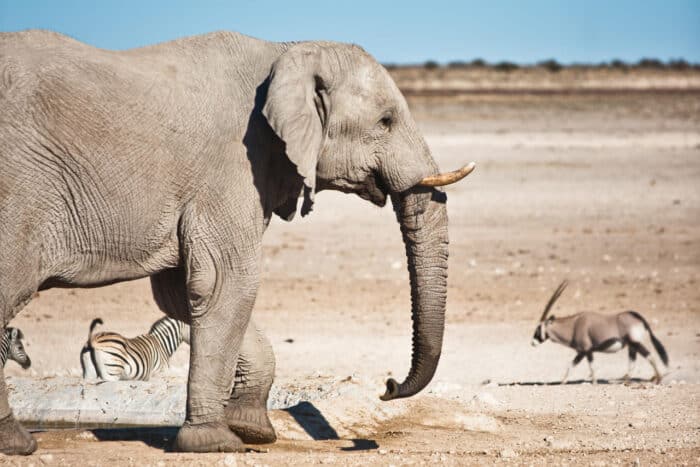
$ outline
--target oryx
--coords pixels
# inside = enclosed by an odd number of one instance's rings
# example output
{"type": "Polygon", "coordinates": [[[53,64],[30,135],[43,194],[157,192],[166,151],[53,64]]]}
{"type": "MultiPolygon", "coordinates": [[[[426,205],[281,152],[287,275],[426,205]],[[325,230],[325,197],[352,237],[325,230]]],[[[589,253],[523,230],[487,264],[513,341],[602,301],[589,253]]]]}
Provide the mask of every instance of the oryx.
{"type": "Polygon", "coordinates": [[[577,353],[567,370],[562,383],[566,383],[570,370],[580,362],[585,356],[588,360],[592,382],[597,383],[592,365],[593,352],[614,353],[628,346],[629,365],[628,371],[624,378],[628,381],[635,362],[637,353],[641,354],[651,365],[655,374],[650,380],[659,384],[662,378],[655,361],[648,349],[642,343],[645,332],[648,332],[653,345],[664,364],[668,366],[668,356],[662,344],[653,334],[647,321],[636,311],[627,311],[609,315],[592,312],[582,312],[562,318],[548,317],[548,313],[567,285],[567,281],[563,281],[558,287],[545,307],[532,339],[532,345],[535,346],[549,339],[557,343],[573,348],[577,353]]]}

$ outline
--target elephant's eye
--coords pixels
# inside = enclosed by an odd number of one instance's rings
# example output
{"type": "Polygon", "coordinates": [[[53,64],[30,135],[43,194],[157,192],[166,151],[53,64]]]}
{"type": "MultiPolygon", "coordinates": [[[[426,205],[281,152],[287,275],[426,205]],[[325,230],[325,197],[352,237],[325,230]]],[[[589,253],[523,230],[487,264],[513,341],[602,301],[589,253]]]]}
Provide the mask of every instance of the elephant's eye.
{"type": "Polygon", "coordinates": [[[391,129],[391,127],[393,123],[393,119],[391,115],[385,115],[380,118],[380,119],[378,123],[379,126],[384,129],[387,130],[391,129]]]}

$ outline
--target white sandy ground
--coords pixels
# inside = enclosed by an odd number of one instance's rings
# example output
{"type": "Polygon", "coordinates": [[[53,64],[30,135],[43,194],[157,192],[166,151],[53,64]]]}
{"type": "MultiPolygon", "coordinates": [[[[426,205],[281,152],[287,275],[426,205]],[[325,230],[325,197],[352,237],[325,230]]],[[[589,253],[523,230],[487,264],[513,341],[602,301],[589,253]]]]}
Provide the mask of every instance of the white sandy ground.
{"type": "MultiPolygon", "coordinates": [[[[410,102],[441,167],[448,169],[474,159],[478,170],[461,184],[448,188],[451,244],[447,326],[441,363],[433,383],[416,398],[388,403],[377,400],[387,376],[403,379],[410,361],[409,294],[400,234],[390,207],[377,209],[357,198],[336,193],[320,193],[313,214],[288,224],[274,220],[265,238],[264,276],[254,316],[271,337],[277,356],[276,402],[296,408],[271,412],[281,440],[256,452],[233,455],[190,455],[163,452],[175,430],[38,431],[40,450],[28,459],[1,458],[0,463],[115,464],[159,465],[179,462],[233,465],[305,465],[317,463],[368,465],[534,463],[605,465],[619,463],[700,464],[700,277],[700,94],[685,95],[489,97],[479,96],[456,103],[410,102]],[[533,349],[529,344],[538,315],[557,284],[566,277],[571,283],[555,308],[555,316],[587,309],[610,312],[634,309],[645,315],[672,358],[662,386],[642,382],[652,374],[647,362],[638,361],[631,386],[618,381],[627,369],[626,352],[595,357],[599,385],[580,381],[589,375],[585,362],[576,369],[568,385],[543,384],[559,381],[574,352],[551,343],[533,349]]],[[[5,371],[18,382],[29,375],[39,387],[79,373],[79,353],[92,318],[101,316],[106,328],[132,335],[143,332],[161,315],[151,299],[147,280],[91,290],[53,290],[41,293],[12,324],[23,329],[34,366],[28,373],[9,363],[5,371]]],[[[171,368],[152,384],[185,384],[187,347],[177,352],[171,368]]]]}

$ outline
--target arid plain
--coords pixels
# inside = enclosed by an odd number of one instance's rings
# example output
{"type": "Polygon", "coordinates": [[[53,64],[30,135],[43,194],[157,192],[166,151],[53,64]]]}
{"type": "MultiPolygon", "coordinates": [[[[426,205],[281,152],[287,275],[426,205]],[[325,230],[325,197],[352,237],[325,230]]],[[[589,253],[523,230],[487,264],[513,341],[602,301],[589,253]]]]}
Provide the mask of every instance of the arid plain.
{"type": "MultiPolygon", "coordinates": [[[[271,338],[277,357],[277,387],[311,396],[305,410],[272,412],[280,441],[241,455],[164,453],[175,429],[36,431],[40,449],[30,458],[0,458],[0,463],[110,464],[303,465],[319,463],[366,465],[533,463],[606,465],[620,463],[696,465],[700,462],[700,71],[523,70],[510,72],[414,68],[391,71],[407,96],[415,117],[442,169],[450,169],[474,159],[478,169],[461,183],[447,188],[450,223],[450,261],[447,324],[441,364],[429,388],[412,399],[383,403],[378,398],[387,375],[403,378],[410,362],[410,296],[401,236],[390,206],[380,209],[356,197],[330,192],[319,193],[313,213],[288,224],[274,219],[265,237],[263,282],[253,315],[271,338]],[[631,384],[620,381],[627,368],[627,351],[595,358],[599,385],[589,384],[585,362],[575,369],[569,385],[557,385],[575,352],[551,343],[532,349],[529,341],[545,302],[563,278],[571,283],[553,311],[557,317],[585,310],[615,312],[632,309],[643,314],[671,355],[661,386],[646,382],[653,372],[645,360],[638,361],[631,384]]],[[[5,368],[8,375],[47,379],[79,375],[79,354],[92,319],[102,317],[106,328],[129,336],[144,332],[160,315],[151,297],[147,279],[97,289],[44,291],[11,323],[23,329],[33,365],[28,373],[11,363],[5,368]]],[[[162,378],[185,383],[188,353],[184,346],[162,378]]]]}

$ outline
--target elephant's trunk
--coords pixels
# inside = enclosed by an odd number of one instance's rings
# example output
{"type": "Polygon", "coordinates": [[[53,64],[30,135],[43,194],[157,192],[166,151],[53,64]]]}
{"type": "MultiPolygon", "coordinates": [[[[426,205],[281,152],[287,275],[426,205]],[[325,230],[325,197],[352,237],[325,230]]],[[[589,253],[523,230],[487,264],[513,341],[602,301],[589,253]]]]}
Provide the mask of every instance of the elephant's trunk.
{"type": "Polygon", "coordinates": [[[407,256],[411,290],[413,330],[413,349],[411,367],[408,375],[404,382],[400,384],[393,379],[388,379],[386,392],[380,399],[387,400],[412,396],[422,390],[431,380],[436,370],[440,356],[444,329],[447,284],[448,239],[446,205],[446,196],[443,192],[430,188],[416,187],[406,192],[392,195],[392,200],[401,228],[407,256]]]}

